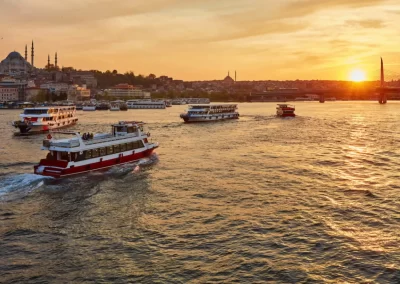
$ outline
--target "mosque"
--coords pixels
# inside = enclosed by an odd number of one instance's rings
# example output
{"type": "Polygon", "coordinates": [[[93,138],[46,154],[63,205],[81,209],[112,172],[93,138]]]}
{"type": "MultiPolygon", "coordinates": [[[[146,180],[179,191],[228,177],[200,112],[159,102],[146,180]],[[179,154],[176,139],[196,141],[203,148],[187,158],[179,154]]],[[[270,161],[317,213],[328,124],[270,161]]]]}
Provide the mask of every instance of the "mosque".
{"type": "Polygon", "coordinates": [[[3,74],[11,76],[15,76],[24,75],[30,73],[35,70],[34,65],[34,44],[32,40],[31,53],[31,61],[29,64],[28,60],[28,56],[27,45],[25,47],[25,57],[22,57],[21,54],[15,51],[11,52],[4,60],[0,62],[0,74],[3,74]]]}

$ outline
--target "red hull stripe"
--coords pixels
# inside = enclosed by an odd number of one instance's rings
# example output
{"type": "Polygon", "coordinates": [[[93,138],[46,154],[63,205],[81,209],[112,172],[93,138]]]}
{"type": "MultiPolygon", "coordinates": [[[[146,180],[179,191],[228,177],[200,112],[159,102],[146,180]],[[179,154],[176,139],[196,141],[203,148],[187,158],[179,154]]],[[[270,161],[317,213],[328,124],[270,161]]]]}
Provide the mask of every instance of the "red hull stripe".
{"type": "Polygon", "coordinates": [[[154,149],[148,149],[148,150],[130,155],[125,156],[121,156],[115,159],[107,160],[85,165],[68,168],[59,168],[48,166],[44,166],[44,171],[38,174],[37,169],[41,166],[41,164],[34,166],[34,173],[45,176],[49,176],[57,178],[79,174],[108,168],[113,167],[111,166],[119,165],[139,160],[146,157],[150,156],[154,149]]]}

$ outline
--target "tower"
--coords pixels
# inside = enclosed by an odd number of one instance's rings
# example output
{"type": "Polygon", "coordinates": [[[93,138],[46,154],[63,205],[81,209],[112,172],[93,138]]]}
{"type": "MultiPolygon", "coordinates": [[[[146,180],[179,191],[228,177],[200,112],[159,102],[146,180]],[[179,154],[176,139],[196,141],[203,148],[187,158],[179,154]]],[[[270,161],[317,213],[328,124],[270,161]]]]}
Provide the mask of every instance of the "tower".
{"type": "Polygon", "coordinates": [[[47,68],[49,71],[50,67],[50,56],[48,53],[48,61],[47,68]]]}
{"type": "Polygon", "coordinates": [[[237,78],[236,76],[237,74],[236,73],[236,69],[235,72],[235,83],[237,78]]]}
{"type": "Polygon", "coordinates": [[[381,70],[380,74],[381,86],[383,89],[385,81],[384,80],[384,73],[383,60],[381,56],[381,70]]]}
{"type": "Polygon", "coordinates": [[[25,61],[27,61],[28,55],[27,48],[27,44],[25,47],[25,61]]]}
{"type": "Polygon", "coordinates": [[[385,85],[384,74],[384,69],[383,60],[381,56],[381,62],[380,79],[380,86],[379,103],[382,104],[386,104],[387,102],[387,97],[386,93],[384,89],[385,85]]]}
{"type": "Polygon", "coordinates": [[[36,65],[32,64],[34,63],[33,60],[35,56],[35,50],[33,46],[33,40],[32,40],[31,55],[31,63],[32,67],[36,65]]]}
{"type": "Polygon", "coordinates": [[[31,54],[31,64],[33,68],[34,66],[34,44],[32,39],[31,54]]]}
{"type": "Polygon", "coordinates": [[[57,51],[55,54],[55,66],[53,67],[57,68],[57,51]]]}

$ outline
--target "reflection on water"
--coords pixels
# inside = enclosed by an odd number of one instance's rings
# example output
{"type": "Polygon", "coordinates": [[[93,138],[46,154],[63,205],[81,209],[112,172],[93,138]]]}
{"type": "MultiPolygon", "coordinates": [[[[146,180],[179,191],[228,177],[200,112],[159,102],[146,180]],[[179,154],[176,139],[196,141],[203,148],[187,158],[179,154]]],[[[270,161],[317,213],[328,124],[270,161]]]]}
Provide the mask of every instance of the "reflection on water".
{"type": "MultiPolygon", "coordinates": [[[[99,282],[182,283],[233,282],[332,283],[399,282],[400,201],[399,148],[398,103],[393,101],[383,107],[375,102],[335,102],[323,104],[304,102],[296,104],[297,117],[293,119],[277,119],[274,115],[275,105],[267,103],[239,104],[240,120],[220,123],[184,124],[178,119],[185,106],[176,106],[163,110],[130,110],[126,112],[81,112],[77,129],[84,132],[109,131],[109,124],[119,120],[134,119],[146,121],[154,140],[161,143],[153,158],[138,163],[62,180],[46,179],[32,175],[32,167],[45,153],[38,151],[43,137],[13,138],[7,125],[0,125],[5,141],[0,149],[0,255],[0,280],[7,282],[99,282]]],[[[10,121],[18,112],[0,112],[0,120],[10,121]]]]}

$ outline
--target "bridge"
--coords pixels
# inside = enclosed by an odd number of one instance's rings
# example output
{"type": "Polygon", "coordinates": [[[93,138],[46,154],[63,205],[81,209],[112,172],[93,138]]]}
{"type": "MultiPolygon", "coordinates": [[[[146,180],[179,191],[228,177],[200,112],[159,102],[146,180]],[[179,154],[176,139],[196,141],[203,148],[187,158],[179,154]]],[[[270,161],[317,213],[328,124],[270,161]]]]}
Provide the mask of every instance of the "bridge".
{"type": "Polygon", "coordinates": [[[387,87],[385,83],[385,81],[383,60],[381,57],[380,79],[380,88],[379,86],[376,90],[377,93],[379,93],[379,98],[378,100],[380,104],[386,104],[387,102],[387,94],[391,92],[398,91],[400,91],[400,87],[387,87]]]}
{"type": "MultiPolygon", "coordinates": [[[[283,89],[269,90],[265,92],[252,94],[250,96],[250,101],[283,101],[295,99],[299,97],[303,97],[307,95],[317,95],[321,103],[325,102],[325,99],[336,94],[341,94],[348,93],[350,89],[346,88],[339,89],[335,88],[336,89],[283,89]]],[[[378,101],[382,104],[386,104],[388,99],[388,95],[392,94],[392,97],[393,98],[400,99],[400,87],[393,87],[387,86],[385,81],[383,61],[381,57],[380,75],[378,80],[374,80],[378,85],[380,80],[380,87],[373,86],[352,92],[358,92],[364,94],[378,94],[378,101]],[[394,93],[398,93],[395,96],[394,93]]],[[[389,71],[389,80],[400,80],[400,75],[389,71]]]]}

